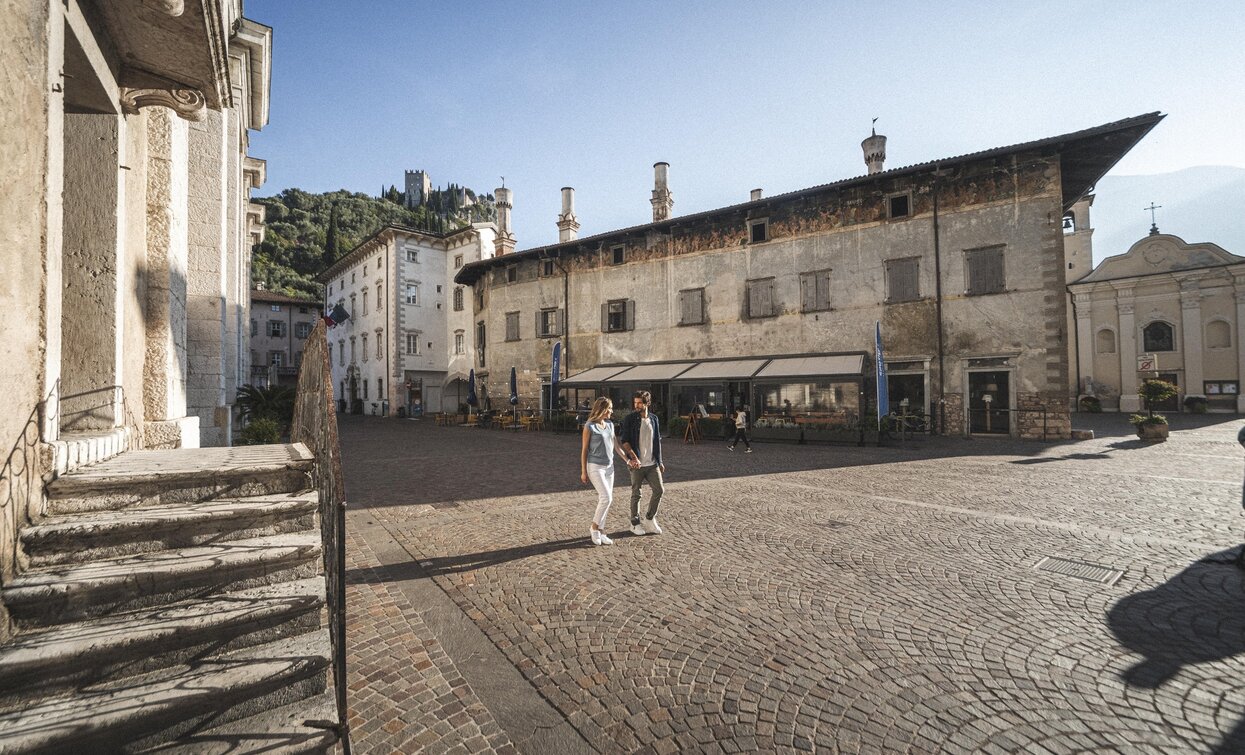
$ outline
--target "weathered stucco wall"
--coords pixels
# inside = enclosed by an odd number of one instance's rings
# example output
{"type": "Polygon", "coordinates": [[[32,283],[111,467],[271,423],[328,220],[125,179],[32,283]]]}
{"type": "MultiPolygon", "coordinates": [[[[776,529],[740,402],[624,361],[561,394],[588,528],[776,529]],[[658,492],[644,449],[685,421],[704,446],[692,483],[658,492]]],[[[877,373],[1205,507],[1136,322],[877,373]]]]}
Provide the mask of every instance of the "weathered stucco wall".
{"type": "MultiPolygon", "coordinates": [[[[59,206],[49,207],[48,183],[55,184],[59,203],[60,163],[53,161],[48,148],[49,137],[61,141],[60,131],[49,128],[49,106],[59,110],[59,94],[53,91],[47,73],[55,68],[49,46],[49,4],[45,3],[0,3],[0,103],[0,165],[5,165],[5,188],[0,193],[0,255],[0,299],[5,303],[6,315],[0,323],[0,351],[10,371],[5,384],[6,411],[0,413],[0,576],[0,586],[15,573],[17,529],[41,497],[38,408],[45,380],[46,328],[50,314],[59,319],[59,311],[49,311],[45,282],[50,268],[59,287],[60,244],[54,228],[49,230],[49,212],[59,213],[59,206]]],[[[0,604],[0,642],[9,636],[7,615],[0,604]]]]}
{"type": "MultiPolygon", "coordinates": [[[[872,350],[874,320],[881,320],[889,359],[937,357],[932,186],[926,183],[894,181],[886,185],[743,209],[673,229],[669,236],[650,233],[625,239],[625,264],[612,265],[613,242],[570,258],[570,371],[607,363],[795,353],[872,350]],[[885,259],[919,258],[920,300],[886,304],[885,259]],[[800,273],[830,269],[830,311],[801,312],[800,273]],[[635,301],[635,330],[602,334],[601,304],[613,298],[635,301]],[[747,315],[746,281],[773,277],[775,315],[751,320],[747,315]],[[706,323],[679,326],[679,291],[704,287],[706,323]],[[912,191],[914,215],[904,219],[886,220],[885,198],[901,191],[912,191]],[[768,218],[771,241],[747,243],[748,220],[768,218]]],[[[1006,357],[1013,372],[1015,405],[1024,408],[1044,406],[1056,415],[1047,423],[1058,432],[1067,417],[1066,311],[1058,159],[1033,155],[1020,160],[968,169],[939,186],[939,232],[945,348],[945,394],[960,407],[970,358],[1006,357]],[[999,294],[967,296],[966,251],[992,245],[1003,248],[1006,290],[999,294]]],[[[549,372],[549,341],[536,336],[534,313],[544,307],[563,307],[562,277],[538,278],[538,260],[517,258],[516,282],[508,282],[504,266],[487,271],[476,287],[484,290],[486,305],[475,317],[486,321],[489,371],[495,382],[513,365],[519,369],[524,404],[537,405],[540,373],[549,372]],[[506,342],[505,313],[519,311],[520,340],[506,342]]],[[[939,376],[935,358],[930,377],[936,395],[939,376]]]]}

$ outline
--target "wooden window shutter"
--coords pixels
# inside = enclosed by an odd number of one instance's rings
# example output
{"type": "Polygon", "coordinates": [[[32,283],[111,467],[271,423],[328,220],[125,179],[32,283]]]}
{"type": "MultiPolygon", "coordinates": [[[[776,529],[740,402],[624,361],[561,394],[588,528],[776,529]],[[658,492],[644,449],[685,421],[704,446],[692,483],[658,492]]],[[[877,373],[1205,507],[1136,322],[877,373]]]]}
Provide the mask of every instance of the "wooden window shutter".
{"type": "Polygon", "coordinates": [[[556,313],[557,331],[556,335],[561,336],[566,334],[565,309],[558,309],[556,313]]]}
{"type": "Polygon", "coordinates": [[[542,327],[542,321],[543,313],[540,309],[535,312],[535,327],[534,331],[538,337],[547,335],[542,327]]]}
{"type": "Polygon", "coordinates": [[[830,274],[827,270],[816,275],[815,285],[816,289],[816,302],[817,308],[822,310],[830,308],[830,274]]]}
{"type": "Polygon", "coordinates": [[[773,299],[773,278],[760,282],[759,287],[761,298],[761,316],[769,316],[774,314],[773,299]]]}
{"type": "Polygon", "coordinates": [[[609,305],[607,301],[601,305],[601,332],[609,332],[609,305]]]}
{"type": "Polygon", "coordinates": [[[702,324],[706,321],[705,300],[705,289],[698,289],[693,298],[694,316],[698,324],[702,324]]]}
{"type": "Polygon", "coordinates": [[[627,300],[625,308],[626,315],[625,324],[625,330],[630,331],[635,330],[635,304],[634,300],[627,300]]]}
{"type": "Polygon", "coordinates": [[[801,307],[802,311],[814,311],[817,307],[816,287],[816,282],[812,273],[802,273],[799,277],[801,298],[801,307]]]}

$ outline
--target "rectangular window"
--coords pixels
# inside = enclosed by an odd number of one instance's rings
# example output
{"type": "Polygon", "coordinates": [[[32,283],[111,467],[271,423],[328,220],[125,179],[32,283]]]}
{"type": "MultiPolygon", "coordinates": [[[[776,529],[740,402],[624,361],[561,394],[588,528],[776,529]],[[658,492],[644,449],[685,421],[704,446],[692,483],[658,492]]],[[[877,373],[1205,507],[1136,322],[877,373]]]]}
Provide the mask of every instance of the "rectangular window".
{"type": "Polygon", "coordinates": [[[284,364],[284,353],[280,351],[270,351],[269,363],[274,368],[281,368],[284,364]]]}
{"type": "Polygon", "coordinates": [[[339,342],[339,365],[344,366],[345,364],[345,345],[344,340],[339,342]]]}
{"type": "Polygon", "coordinates": [[[384,346],[383,333],[379,328],[376,332],[376,357],[378,360],[384,358],[384,346]]]}
{"type": "Polygon", "coordinates": [[[768,229],[768,219],[749,221],[749,239],[750,243],[761,243],[769,240],[768,229]]]}
{"type": "Polygon", "coordinates": [[[622,332],[634,329],[634,300],[612,300],[602,305],[602,331],[607,332],[622,332]]]}
{"type": "Polygon", "coordinates": [[[368,289],[364,288],[362,295],[362,314],[366,315],[368,312],[368,289]]]}
{"type": "Polygon", "coordinates": [[[901,194],[893,195],[887,198],[887,208],[888,218],[895,219],[908,217],[911,213],[911,195],[906,192],[901,194]]]}
{"type": "Polygon", "coordinates": [[[369,387],[369,381],[365,380],[362,380],[362,399],[369,399],[368,391],[369,387]]]}
{"type": "Polygon", "coordinates": [[[919,286],[919,258],[909,258],[889,260],[885,261],[885,271],[888,303],[912,301],[920,299],[919,286]]]}
{"type": "Polygon", "coordinates": [[[965,250],[966,292],[969,296],[1005,292],[1003,247],[988,248],[965,250]]]}
{"type": "Polygon", "coordinates": [[[418,284],[407,284],[406,287],[405,302],[408,304],[414,305],[418,304],[418,284]]]}
{"type": "Polygon", "coordinates": [[[476,330],[477,367],[482,368],[486,367],[486,327],[484,321],[478,321],[476,330]]]}
{"type": "Polygon", "coordinates": [[[505,341],[516,341],[520,339],[519,330],[519,312],[510,312],[505,314],[506,322],[506,330],[505,341]]]}
{"type": "Polygon", "coordinates": [[[830,309],[830,270],[821,270],[800,274],[801,308],[803,312],[825,311],[830,309]]]}
{"type": "Polygon", "coordinates": [[[704,288],[679,291],[679,299],[680,325],[699,325],[705,322],[704,302],[704,288]]]}
{"type": "Polygon", "coordinates": [[[506,268],[506,279],[508,283],[516,282],[518,270],[516,265],[511,265],[506,268]]]}
{"type": "Polygon", "coordinates": [[[302,314],[307,314],[309,309],[308,307],[304,306],[300,306],[299,309],[299,313],[302,314]]]}
{"type": "Polygon", "coordinates": [[[612,260],[611,264],[616,265],[624,264],[625,258],[625,247],[621,245],[615,246],[611,249],[612,260]]]}
{"type": "Polygon", "coordinates": [[[561,335],[562,327],[562,319],[561,310],[557,308],[546,308],[537,312],[536,330],[539,337],[552,337],[561,335]]]}
{"type": "Polygon", "coordinates": [[[356,342],[356,338],[352,336],[349,340],[350,344],[350,361],[351,365],[356,364],[357,360],[356,342]]]}
{"type": "Polygon", "coordinates": [[[419,262],[418,251],[413,249],[407,249],[406,252],[406,259],[408,262],[417,263],[419,262]]]}
{"type": "Polygon", "coordinates": [[[280,312],[281,310],[281,306],[279,305],[273,304],[275,305],[270,305],[270,307],[271,311],[276,312],[280,312]]]}
{"type": "Polygon", "coordinates": [[[746,281],[746,298],[749,318],[763,318],[773,316],[777,314],[773,295],[774,277],[746,281]]]}
{"type": "Polygon", "coordinates": [[[351,277],[351,281],[353,285],[356,281],[356,272],[352,271],[351,277]]]}
{"type": "Polygon", "coordinates": [[[382,284],[378,283],[376,286],[376,305],[378,309],[382,307],[383,298],[382,293],[382,284]]]}
{"type": "Polygon", "coordinates": [[[455,288],[453,295],[453,307],[454,311],[462,311],[464,306],[464,292],[463,287],[459,286],[455,288]]]}
{"type": "Polygon", "coordinates": [[[310,323],[302,322],[304,323],[297,323],[295,327],[295,334],[297,338],[302,339],[308,338],[312,327],[310,323]]]}
{"type": "Polygon", "coordinates": [[[251,327],[250,333],[252,337],[256,337],[258,332],[258,325],[256,319],[251,319],[250,323],[251,327]]]}
{"type": "Polygon", "coordinates": [[[454,352],[456,355],[460,355],[464,353],[464,342],[465,340],[463,331],[455,331],[454,340],[454,352]]]}
{"type": "Polygon", "coordinates": [[[268,333],[269,337],[285,337],[286,333],[286,322],[275,320],[270,320],[268,323],[268,333]]]}
{"type": "Polygon", "coordinates": [[[418,332],[406,333],[406,354],[411,355],[420,355],[420,337],[422,334],[418,332]]]}
{"type": "Polygon", "coordinates": [[[382,260],[383,258],[378,256],[377,261],[377,268],[379,271],[382,267],[382,260]]]}
{"type": "Polygon", "coordinates": [[[362,361],[367,362],[369,357],[368,340],[368,334],[361,335],[362,343],[362,361]]]}
{"type": "Polygon", "coordinates": [[[454,261],[454,266],[456,269],[463,266],[463,255],[460,254],[455,256],[454,261]]]}
{"type": "Polygon", "coordinates": [[[553,260],[543,260],[541,263],[541,274],[545,277],[551,277],[555,274],[556,270],[555,264],[553,260]]]}

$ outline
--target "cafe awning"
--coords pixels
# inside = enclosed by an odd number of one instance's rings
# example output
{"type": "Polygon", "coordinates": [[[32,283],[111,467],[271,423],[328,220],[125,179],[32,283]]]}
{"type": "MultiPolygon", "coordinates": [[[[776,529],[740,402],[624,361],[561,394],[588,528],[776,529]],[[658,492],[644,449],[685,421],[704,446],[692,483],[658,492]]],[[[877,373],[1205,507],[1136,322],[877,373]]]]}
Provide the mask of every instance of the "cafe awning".
{"type": "Polygon", "coordinates": [[[808,356],[773,359],[754,376],[756,380],[779,378],[834,376],[860,376],[863,371],[863,354],[858,354],[808,356]]]}
{"type": "Polygon", "coordinates": [[[558,382],[560,387],[576,387],[600,384],[610,377],[631,368],[629,365],[615,365],[605,367],[601,366],[595,367],[568,377],[558,382]]]}
{"type": "Polygon", "coordinates": [[[671,380],[696,364],[695,362],[674,363],[639,364],[621,373],[608,378],[605,382],[618,383],[665,381],[671,380]]]}
{"type": "Polygon", "coordinates": [[[735,360],[700,362],[674,379],[679,382],[690,381],[699,381],[716,382],[724,380],[745,380],[751,377],[769,360],[765,359],[747,359],[743,360],[735,360]]]}

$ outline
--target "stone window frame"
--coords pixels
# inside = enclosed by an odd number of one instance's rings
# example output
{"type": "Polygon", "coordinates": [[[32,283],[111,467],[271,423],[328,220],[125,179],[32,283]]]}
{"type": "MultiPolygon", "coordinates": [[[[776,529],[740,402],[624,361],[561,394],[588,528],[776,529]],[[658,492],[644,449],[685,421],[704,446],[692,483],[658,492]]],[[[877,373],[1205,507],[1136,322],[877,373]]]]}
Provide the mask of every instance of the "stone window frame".
{"type": "Polygon", "coordinates": [[[1118,334],[1114,328],[1110,326],[1102,326],[1095,330],[1093,344],[1095,354],[1112,355],[1118,354],[1119,345],[1118,344],[1118,334]],[[1109,333],[1111,337],[1111,351],[1106,351],[1101,350],[1101,337],[1104,332],[1109,333]]]}
{"type": "Polygon", "coordinates": [[[357,340],[355,336],[349,336],[350,350],[350,364],[357,364],[357,340]]]}
{"type": "Polygon", "coordinates": [[[352,317],[358,316],[357,308],[356,293],[351,293],[349,298],[350,304],[348,314],[352,317]]]}
{"type": "Polygon", "coordinates": [[[613,299],[602,303],[602,332],[609,333],[627,332],[634,329],[635,304],[633,300],[627,299],[613,299]],[[621,315],[621,323],[616,327],[614,316],[621,315]],[[615,307],[621,304],[621,311],[610,311],[615,307]]]}
{"type": "Polygon", "coordinates": [[[280,369],[285,366],[285,355],[284,351],[278,350],[269,350],[268,365],[269,366],[276,369],[280,369]]]}
{"type": "Polygon", "coordinates": [[[1204,325],[1203,342],[1206,346],[1206,350],[1221,351],[1228,350],[1232,348],[1236,339],[1233,337],[1232,324],[1227,318],[1220,316],[1216,316],[1207,320],[1204,325]],[[1221,322],[1227,330],[1227,343],[1224,345],[1211,345],[1211,325],[1220,324],[1221,322]]]}
{"type": "Polygon", "coordinates": [[[745,292],[744,300],[746,319],[750,320],[763,319],[779,316],[780,308],[776,300],[775,291],[775,276],[768,276],[760,278],[749,279],[745,280],[745,292]],[[762,311],[754,310],[754,303],[753,290],[768,286],[768,306],[762,311]]]}
{"type": "Polygon", "coordinates": [[[697,326],[706,324],[707,319],[706,306],[705,287],[696,287],[694,288],[683,289],[678,292],[677,298],[679,318],[678,326],[697,326]],[[699,295],[698,317],[694,320],[685,318],[688,312],[688,308],[685,303],[685,297],[695,293],[699,295]]]}
{"type": "Polygon", "coordinates": [[[1141,341],[1143,348],[1143,353],[1174,353],[1179,352],[1179,343],[1177,339],[1177,329],[1173,323],[1161,317],[1157,317],[1145,323],[1141,328],[1141,341]],[[1171,333],[1171,349],[1166,349],[1152,348],[1147,343],[1147,339],[1146,330],[1157,324],[1165,325],[1171,333]]]}
{"type": "Polygon", "coordinates": [[[626,263],[626,246],[623,244],[617,244],[609,247],[609,265],[621,265],[626,263]]]}
{"type": "Polygon", "coordinates": [[[888,193],[885,197],[886,220],[905,220],[914,217],[913,206],[913,193],[911,189],[903,191],[888,193]],[[905,198],[908,206],[905,214],[899,215],[894,213],[894,199],[905,198]]]}
{"type": "Polygon", "coordinates": [[[521,340],[520,319],[521,312],[517,311],[505,312],[505,342],[512,342],[521,340]]]}
{"type": "Polygon", "coordinates": [[[539,268],[538,266],[539,277],[547,278],[556,276],[557,272],[555,261],[551,258],[539,260],[539,268]]]}
{"type": "Polygon", "coordinates": [[[505,274],[506,276],[506,283],[514,283],[518,282],[518,264],[507,265],[505,274]]]}
{"type": "Polygon", "coordinates": [[[305,339],[309,337],[312,327],[311,323],[305,322],[301,322],[295,324],[295,337],[299,339],[305,339]]]}
{"type": "Polygon", "coordinates": [[[885,298],[883,303],[890,304],[904,303],[922,300],[920,288],[920,264],[922,259],[920,255],[910,255],[910,256],[887,259],[883,261],[884,271],[885,298]],[[893,296],[892,273],[892,268],[901,263],[912,263],[916,265],[915,276],[915,289],[912,297],[904,298],[897,298],[893,296]]]}
{"type": "Polygon", "coordinates": [[[456,329],[454,332],[454,355],[461,355],[465,353],[465,330],[461,329],[456,329]]]}
{"type": "Polygon", "coordinates": [[[453,311],[462,311],[464,308],[464,286],[456,286],[453,293],[453,311]]]}
{"type": "Polygon", "coordinates": [[[369,287],[365,286],[362,290],[362,314],[367,316],[368,312],[368,299],[369,287]]]}
{"type": "Polygon", "coordinates": [[[420,282],[411,282],[406,284],[406,289],[404,297],[405,304],[415,306],[419,306],[419,290],[420,282]]]}
{"type": "Polygon", "coordinates": [[[762,217],[760,218],[750,218],[747,222],[747,244],[757,244],[766,243],[772,240],[769,229],[769,217],[762,217]],[[761,238],[756,238],[756,230],[760,227],[760,234],[761,238]]]}
{"type": "Polygon", "coordinates": [[[830,290],[832,281],[833,268],[823,268],[816,270],[806,271],[799,274],[801,302],[801,312],[806,313],[826,312],[833,309],[831,302],[832,298],[830,290]],[[824,280],[825,300],[819,300],[817,294],[817,284],[824,280]],[[812,292],[811,297],[807,295],[811,286],[812,292]]]}
{"type": "Polygon", "coordinates": [[[286,327],[286,322],[282,320],[268,320],[268,326],[266,330],[269,338],[285,338],[287,334],[286,327]]]}
{"type": "Polygon", "coordinates": [[[384,301],[383,294],[383,283],[377,281],[376,286],[376,306],[378,311],[382,308],[382,304],[380,303],[384,301]]]}
{"type": "Polygon", "coordinates": [[[415,264],[420,264],[419,253],[419,249],[407,248],[405,249],[406,255],[406,261],[415,264]]]}
{"type": "Polygon", "coordinates": [[[383,329],[379,327],[375,329],[376,340],[375,338],[376,348],[376,360],[384,360],[384,342],[383,329]]]}
{"type": "Polygon", "coordinates": [[[537,310],[536,314],[535,329],[538,338],[555,338],[562,336],[563,324],[563,319],[562,309],[557,307],[544,307],[537,310]],[[546,317],[552,313],[552,325],[546,317]]]}
{"type": "Polygon", "coordinates": [[[418,356],[422,355],[422,350],[420,346],[420,340],[423,334],[422,331],[414,330],[405,332],[405,355],[418,356]]]}
{"type": "Polygon", "coordinates": [[[464,262],[464,256],[461,254],[459,254],[454,257],[454,268],[457,269],[462,267],[464,262]]]}
{"type": "Polygon", "coordinates": [[[338,343],[339,347],[339,366],[345,366],[345,340],[340,338],[338,343]]]}

